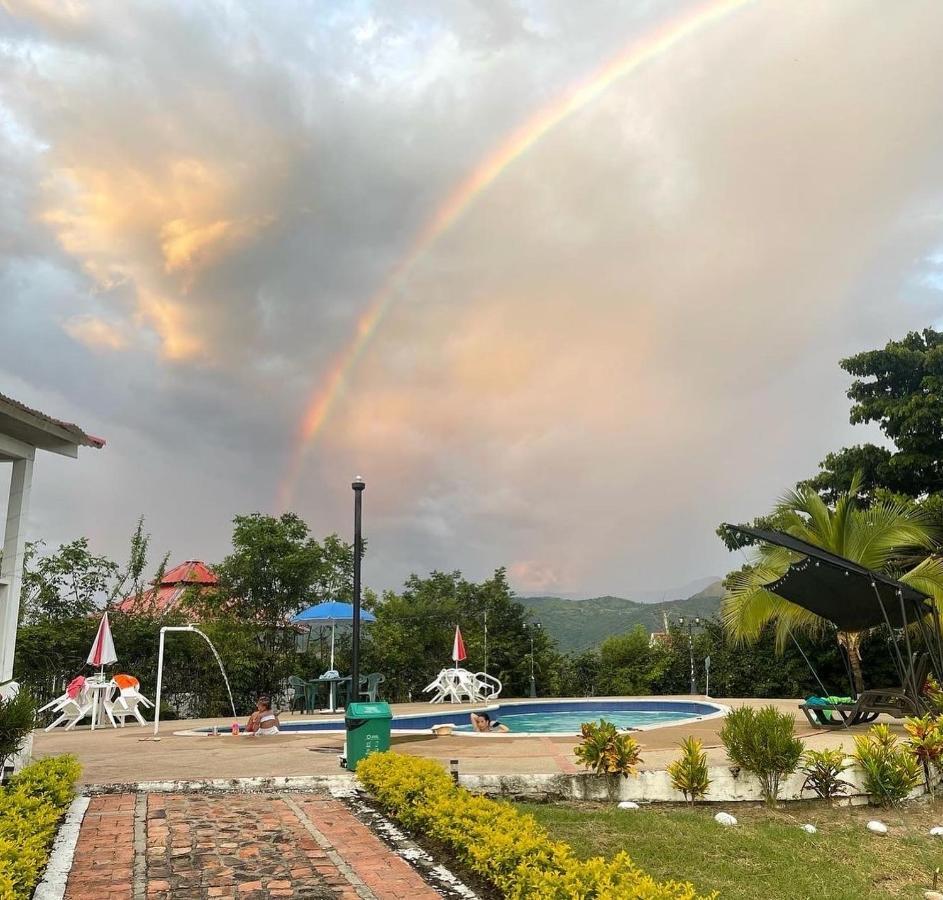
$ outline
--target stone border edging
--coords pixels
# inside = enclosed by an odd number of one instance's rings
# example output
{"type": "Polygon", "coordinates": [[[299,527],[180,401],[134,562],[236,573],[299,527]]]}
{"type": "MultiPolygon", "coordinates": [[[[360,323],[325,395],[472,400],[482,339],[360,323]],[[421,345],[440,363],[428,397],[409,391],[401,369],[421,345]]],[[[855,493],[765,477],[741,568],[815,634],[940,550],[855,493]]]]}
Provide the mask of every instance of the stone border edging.
{"type": "Polygon", "coordinates": [[[90,796],[80,795],[73,800],[58,829],[44,874],[33,895],[33,900],[63,900],[82,823],[90,801],[90,796]]]}
{"type": "Polygon", "coordinates": [[[91,795],[121,793],[189,793],[205,791],[226,791],[247,792],[268,791],[275,792],[343,789],[355,783],[355,776],[350,773],[331,775],[247,777],[225,779],[149,781],[82,785],[83,794],[91,795]]]}

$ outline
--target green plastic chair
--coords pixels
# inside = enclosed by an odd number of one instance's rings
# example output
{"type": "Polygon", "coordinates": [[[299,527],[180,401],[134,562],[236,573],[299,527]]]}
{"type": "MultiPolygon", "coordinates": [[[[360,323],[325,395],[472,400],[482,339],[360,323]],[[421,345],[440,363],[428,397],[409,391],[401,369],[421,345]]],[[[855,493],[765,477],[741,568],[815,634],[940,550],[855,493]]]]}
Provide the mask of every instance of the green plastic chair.
{"type": "Polygon", "coordinates": [[[359,679],[361,688],[359,692],[361,697],[365,697],[370,702],[377,702],[378,688],[379,684],[385,681],[385,676],[381,673],[372,673],[367,676],[363,676],[359,679]]]}
{"type": "Polygon", "coordinates": [[[293,693],[291,698],[289,712],[294,712],[299,702],[302,708],[302,712],[306,713],[314,707],[309,704],[309,685],[305,680],[295,675],[290,675],[288,681],[293,693]]]}

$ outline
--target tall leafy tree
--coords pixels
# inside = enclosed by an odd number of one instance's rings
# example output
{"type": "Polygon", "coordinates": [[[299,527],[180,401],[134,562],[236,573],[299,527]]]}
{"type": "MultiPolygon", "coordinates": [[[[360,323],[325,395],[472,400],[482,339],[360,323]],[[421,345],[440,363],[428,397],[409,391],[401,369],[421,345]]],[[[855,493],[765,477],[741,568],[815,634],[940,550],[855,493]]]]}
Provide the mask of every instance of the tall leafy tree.
{"type": "Polygon", "coordinates": [[[314,595],[315,586],[326,577],[322,547],[311,535],[308,525],[295,513],[285,513],[278,517],[256,513],[235,517],[232,541],[232,553],[214,568],[220,580],[220,590],[215,599],[220,606],[246,620],[275,627],[282,626],[292,614],[318,600],[314,595]]]}
{"type": "MultiPolygon", "coordinates": [[[[487,614],[487,671],[504,682],[506,696],[523,695],[529,686],[531,637],[526,624],[524,607],[515,600],[503,569],[498,569],[491,578],[479,583],[468,581],[458,572],[432,572],[428,577],[410,576],[401,593],[386,592],[375,606],[377,621],[367,630],[368,642],[364,649],[366,666],[386,675],[385,692],[394,699],[419,698],[423,687],[431,681],[442,667],[449,666],[455,626],[461,627],[468,655],[467,667],[479,672],[485,668],[485,619],[487,614]]],[[[550,638],[540,629],[534,632],[534,668],[538,675],[551,674],[557,660],[550,638]]]]}
{"type": "Polygon", "coordinates": [[[25,622],[58,621],[87,615],[93,611],[105,597],[109,588],[118,577],[119,569],[118,564],[104,556],[95,555],[90,550],[87,538],[82,537],[67,544],[60,545],[54,553],[42,554],[42,541],[29,543],[26,548],[21,596],[21,614],[25,622]]]}
{"type": "Polygon", "coordinates": [[[659,644],[652,645],[647,630],[641,625],[637,625],[633,630],[621,635],[609,637],[601,644],[599,653],[600,661],[599,687],[601,693],[611,695],[643,695],[651,693],[652,685],[662,677],[668,665],[668,651],[659,644]]]}
{"type": "Polygon", "coordinates": [[[860,353],[841,361],[841,367],[855,378],[847,394],[853,402],[849,418],[853,424],[876,423],[891,444],[889,448],[866,443],[830,453],[820,465],[821,472],[805,484],[832,501],[849,488],[856,473],[862,473],[861,487],[869,500],[880,487],[912,499],[943,492],[943,333],[928,327],[920,332],[911,332],[901,340],[891,340],[884,348],[860,353]]]}
{"type": "MultiPolygon", "coordinates": [[[[839,493],[833,507],[828,506],[820,495],[808,487],[789,492],[778,504],[772,516],[780,530],[876,571],[884,571],[933,596],[937,602],[943,601],[943,558],[929,555],[917,566],[902,573],[898,569],[901,560],[909,557],[915,548],[928,553],[935,545],[935,536],[923,513],[911,504],[889,501],[877,501],[867,508],[857,501],[862,476],[855,475],[847,491],[839,493]]],[[[729,634],[740,643],[758,640],[767,624],[774,625],[777,646],[781,651],[794,631],[820,634],[830,629],[827,621],[768,590],[766,586],[780,577],[799,556],[785,549],[764,544],[755,550],[751,564],[727,577],[728,590],[722,602],[722,619],[729,634]]],[[[848,652],[857,692],[863,688],[860,648],[865,632],[838,632],[837,640],[848,652]]]]}

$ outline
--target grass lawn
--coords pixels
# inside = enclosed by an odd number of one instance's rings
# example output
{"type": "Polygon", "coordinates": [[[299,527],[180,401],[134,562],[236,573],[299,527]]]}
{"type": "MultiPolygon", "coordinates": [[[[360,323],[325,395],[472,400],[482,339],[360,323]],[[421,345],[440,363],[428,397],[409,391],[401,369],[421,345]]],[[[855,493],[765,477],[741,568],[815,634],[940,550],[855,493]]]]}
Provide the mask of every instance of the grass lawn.
{"type": "Polygon", "coordinates": [[[919,898],[932,886],[934,869],[943,866],[943,838],[928,836],[929,827],[943,823],[943,801],[932,804],[918,804],[891,811],[863,807],[831,809],[813,804],[792,805],[783,811],[770,811],[760,808],[730,808],[741,824],[734,828],[717,825],[712,817],[721,807],[673,808],[660,807],[626,811],[594,805],[517,804],[522,811],[532,814],[556,839],[567,841],[580,856],[611,855],[625,849],[637,864],[659,879],[689,880],[702,891],[718,890],[720,897],[735,900],[859,900],[890,897],[919,898]],[[877,818],[889,825],[889,835],[879,836],[866,831],[865,822],[877,818]],[[807,822],[817,825],[818,833],[810,836],[798,827],[807,822]]]}

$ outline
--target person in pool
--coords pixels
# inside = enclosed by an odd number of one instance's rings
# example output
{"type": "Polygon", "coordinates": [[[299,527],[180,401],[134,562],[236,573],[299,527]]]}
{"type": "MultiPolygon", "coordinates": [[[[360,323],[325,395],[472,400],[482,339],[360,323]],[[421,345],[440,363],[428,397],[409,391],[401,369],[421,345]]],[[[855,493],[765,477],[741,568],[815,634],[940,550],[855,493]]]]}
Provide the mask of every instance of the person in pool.
{"type": "Polygon", "coordinates": [[[249,717],[246,727],[246,733],[256,735],[274,735],[279,733],[279,721],[276,714],[272,709],[271,699],[264,695],[258,698],[255,711],[249,717]]]}
{"type": "Polygon", "coordinates": [[[487,712],[471,712],[470,717],[471,723],[475,731],[481,733],[488,733],[495,732],[506,733],[511,730],[497,719],[493,721],[487,712]]]}

